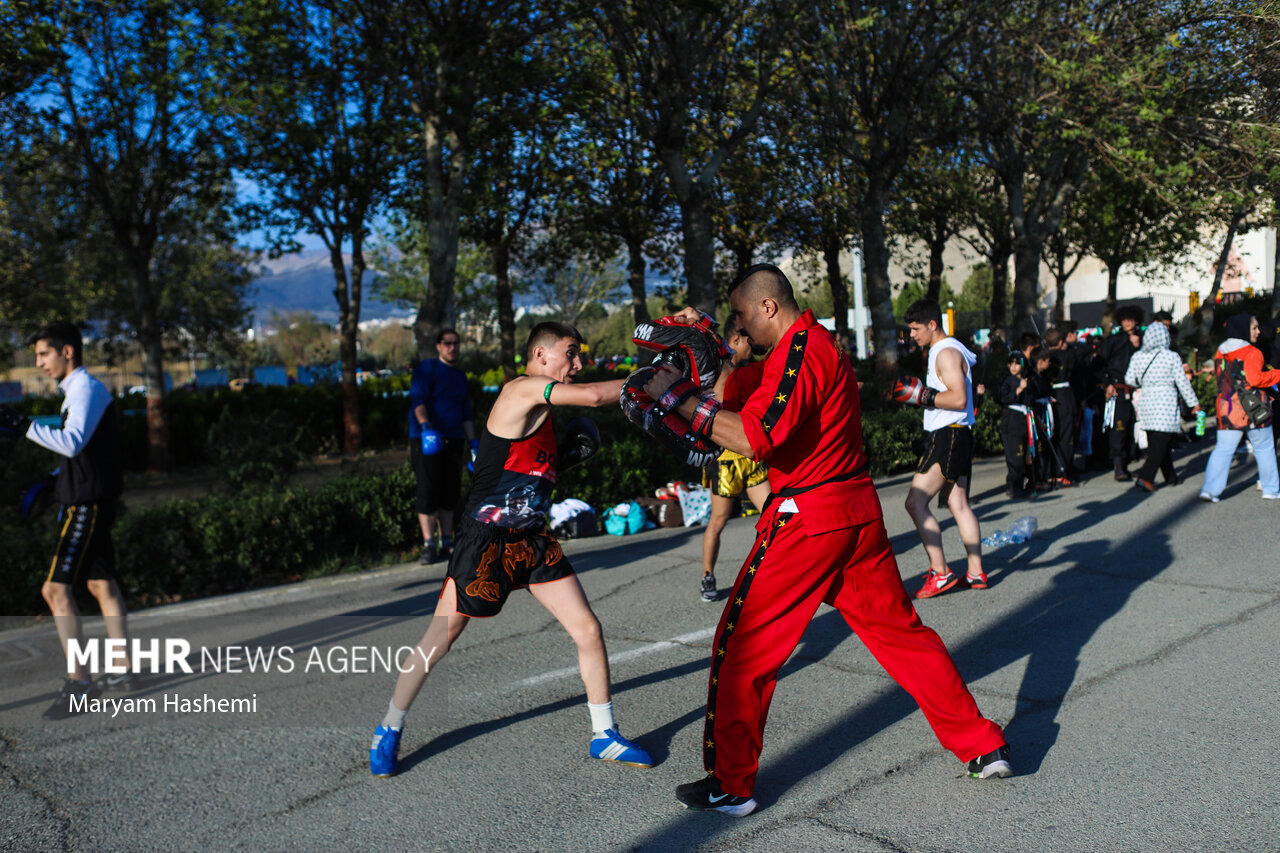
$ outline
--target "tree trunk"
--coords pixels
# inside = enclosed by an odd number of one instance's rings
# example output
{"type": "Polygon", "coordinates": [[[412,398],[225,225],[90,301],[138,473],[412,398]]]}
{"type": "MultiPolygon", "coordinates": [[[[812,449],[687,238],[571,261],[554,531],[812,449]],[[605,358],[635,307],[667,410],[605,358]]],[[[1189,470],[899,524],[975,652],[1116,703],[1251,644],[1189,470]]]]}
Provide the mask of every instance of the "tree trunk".
{"type": "Polygon", "coordinates": [[[883,218],[883,189],[874,182],[869,182],[860,207],[860,226],[864,258],[867,304],[870,311],[875,341],[875,363],[878,371],[887,372],[896,368],[898,363],[897,329],[893,311],[891,284],[888,273],[889,261],[883,218]]]}
{"type": "Polygon", "coordinates": [[[1118,289],[1118,275],[1121,263],[1117,262],[1113,264],[1107,264],[1107,271],[1108,279],[1106,303],[1100,325],[1104,335],[1109,336],[1113,329],[1118,289]]]}
{"type": "Polygon", "coordinates": [[[365,267],[361,240],[353,237],[352,268],[349,280],[342,255],[340,242],[336,242],[331,252],[335,278],[335,295],[339,308],[340,355],[341,362],[343,417],[343,452],[347,454],[358,453],[362,443],[359,413],[359,402],[357,386],[358,354],[357,340],[362,297],[362,279],[365,267]]]}
{"type": "Polygon", "coordinates": [[[147,416],[148,471],[156,474],[169,470],[169,431],[165,398],[163,337],[158,318],[150,272],[150,252],[132,253],[135,310],[139,319],[136,336],[142,350],[144,382],[146,388],[147,416]]]}
{"type": "Polygon", "coordinates": [[[649,321],[650,317],[647,306],[646,269],[646,263],[643,252],[643,241],[631,239],[627,241],[628,247],[628,283],[632,296],[634,323],[638,325],[649,321]]]}
{"type": "Polygon", "coordinates": [[[456,134],[450,135],[446,176],[442,119],[437,116],[424,120],[425,169],[427,188],[426,214],[429,264],[427,290],[413,325],[419,360],[435,356],[435,339],[441,329],[455,324],[454,288],[459,244],[459,195],[463,176],[469,162],[469,153],[456,134]]]}
{"type": "Polygon", "coordinates": [[[716,308],[716,291],[714,277],[714,229],[710,214],[706,208],[706,195],[695,188],[681,201],[682,225],[685,253],[683,264],[686,280],[688,304],[715,317],[716,308]]]}
{"type": "Polygon", "coordinates": [[[517,377],[515,358],[515,325],[512,290],[510,279],[510,254],[508,245],[503,239],[493,243],[490,248],[493,256],[495,281],[495,290],[500,336],[500,359],[507,382],[517,377]]]}
{"type": "Polygon", "coordinates": [[[993,329],[1007,329],[1007,299],[1009,288],[1008,270],[1010,258],[1013,252],[1012,237],[1007,232],[994,237],[988,258],[992,274],[992,289],[990,309],[990,324],[993,329]]]}
{"type": "MultiPolygon", "coordinates": [[[[1276,326],[1280,328],[1280,228],[1273,230],[1273,291],[1271,315],[1276,326]]],[[[1280,192],[1273,197],[1274,210],[1280,210],[1280,192]]]]}
{"type": "Polygon", "coordinates": [[[1229,259],[1234,237],[1245,215],[1245,210],[1235,210],[1232,215],[1224,242],[1217,261],[1213,282],[1209,293],[1202,303],[1200,311],[1198,334],[1198,345],[1208,344],[1213,322],[1215,304],[1229,259]]]}
{"type": "Polygon", "coordinates": [[[943,258],[946,241],[945,235],[939,235],[936,230],[929,242],[929,274],[926,291],[926,298],[936,301],[940,301],[940,291],[944,269],[944,263],[943,258]]]}
{"type": "Polygon", "coordinates": [[[842,246],[838,235],[829,235],[825,242],[823,254],[828,283],[832,298],[834,322],[838,340],[842,343],[850,337],[849,317],[849,290],[841,274],[839,259],[842,246]]]}
{"type": "Polygon", "coordinates": [[[1025,234],[1021,239],[1015,238],[1014,263],[1015,269],[1013,304],[1012,329],[1016,332],[1032,331],[1038,334],[1042,332],[1036,319],[1036,301],[1039,291],[1039,274],[1041,250],[1041,242],[1038,235],[1033,232],[1025,234]]]}

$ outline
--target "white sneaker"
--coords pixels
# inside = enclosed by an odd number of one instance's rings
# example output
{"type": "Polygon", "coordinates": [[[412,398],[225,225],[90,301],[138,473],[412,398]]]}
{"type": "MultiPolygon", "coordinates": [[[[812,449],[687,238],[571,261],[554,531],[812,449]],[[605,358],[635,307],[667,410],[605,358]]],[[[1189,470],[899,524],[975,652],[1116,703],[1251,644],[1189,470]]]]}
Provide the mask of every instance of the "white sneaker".
{"type": "Polygon", "coordinates": [[[1199,496],[1200,501],[1208,503],[1219,503],[1219,497],[1211,495],[1206,492],[1201,492],[1199,496]]]}
{"type": "Polygon", "coordinates": [[[1280,493],[1272,494],[1263,493],[1261,496],[1263,500],[1280,500],[1280,493]]]}

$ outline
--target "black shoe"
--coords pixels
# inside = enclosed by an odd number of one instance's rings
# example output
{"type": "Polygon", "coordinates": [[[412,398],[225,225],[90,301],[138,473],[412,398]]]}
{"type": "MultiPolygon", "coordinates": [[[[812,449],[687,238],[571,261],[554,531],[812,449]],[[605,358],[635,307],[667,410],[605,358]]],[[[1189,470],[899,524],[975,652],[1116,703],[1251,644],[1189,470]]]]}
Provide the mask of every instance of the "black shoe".
{"type": "Polygon", "coordinates": [[[1185,481],[1181,476],[1175,475],[1174,476],[1165,480],[1165,484],[1169,486],[1176,486],[1181,484],[1185,481]]]}
{"type": "Polygon", "coordinates": [[[97,685],[103,691],[133,692],[141,688],[141,677],[133,673],[125,673],[123,674],[107,674],[98,680],[97,685]]]}
{"type": "Polygon", "coordinates": [[[1116,471],[1113,478],[1118,482],[1129,482],[1133,480],[1133,475],[1126,471],[1116,471]]]}
{"type": "Polygon", "coordinates": [[[724,793],[715,776],[707,776],[697,781],[677,786],[676,798],[684,807],[696,810],[718,811],[734,817],[742,817],[751,813],[757,806],[757,802],[752,797],[740,797],[724,793]]]}
{"type": "Polygon", "coordinates": [[[83,713],[88,710],[87,704],[90,700],[97,699],[101,694],[101,690],[93,681],[79,682],[69,679],[64,682],[57,698],[42,714],[43,718],[49,720],[60,720],[83,713]]]}
{"type": "Polygon", "coordinates": [[[700,590],[701,600],[705,602],[714,602],[718,597],[716,580],[713,574],[702,576],[700,590]]]}
{"type": "Polygon", "coordinates": [[[451,556],[453,549],[453,539],[451,536],[447,537],[442,536],[438,554],[439,560],[446,560],[451,556]]]}
{"type": "Polygon", "coordinates": [[[970,761],[967,766],[967,771],[970,777],[979,779],[996,778],[1006,778],[1014,775],[1009,760],[1009,748],[1007,744],[991,752],[970,761]]]}
{"type": "Polygon", "coordinates": [[[426,565],[434,563],[438,561],[438,552],[434,541],[425,545],[419,560],[420,565],[426,565]]]}

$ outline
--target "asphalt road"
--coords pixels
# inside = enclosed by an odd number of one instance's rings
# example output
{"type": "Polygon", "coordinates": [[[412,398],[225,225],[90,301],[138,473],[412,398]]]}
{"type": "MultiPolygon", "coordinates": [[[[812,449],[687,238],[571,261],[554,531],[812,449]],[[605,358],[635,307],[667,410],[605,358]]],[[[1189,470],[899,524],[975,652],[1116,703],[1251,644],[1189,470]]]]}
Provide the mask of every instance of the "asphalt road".
{"type": "MultiPolygon", "coordinates": [[[[366,767],[370,735],[386,708],[395,675],[370,656],[416,642],[434,605],[444,567],[405,567],[137,613],[130,623],[137,638],[188,641],[194,672],[155,676],[133,697],[157,703],[49,724],[38,718],[60,681],[52,628],[0,633],[0,847],[6,850],[470,850],[1223,851],[1280,849],[1277,754],[1280,743],[1280,585],[1273,582],[1280,503],[1259,501],[1250,465],[1235,469],[1222,504],[1196,500],[1208,447],[1180,456],[1188,483],[1145,496],[1105,475],[1033,501],[1006,501],[1001,461],[978,462],[974,491],[985,534],[1026,514],[1039,519],[1034,540],[989,553],[990,590],[953,592],[917,605],[923,620],[943,636],[984,713],[1007,727],[1016,777],[977,782],[938,744],[914,702],[886,676],[835,612],[823,606],[783,672],[772,707],[756,794],[761,810],[743,820],[682,810],[672,789],[701,774],[699,747],[710,636],[720,608],[698,598],[701,528],[654,531],[623,539],[605,536],[565,544],[608,637],[619,726],[653,753],[658,766],[644,771],[588,759],[589,724],[572,642],[531,596],[518,592],[500,618],[474,623],[435,673],[408,719],[399,776],[374,780],[366,767]],[[238,711],[165,712],[163,701],[170,698],[242,700],[238,711]],[[241,648],[275,653],[270,671],[249,672],[241,648]]],[[[908,588],[915,588],[926,560],[902,507],[907,477],[880,483],[887,523],[908,588]]],[[[751,543],[751,522],[742,518],[726,530],[719,575],[725,588],[751,543]]],[[[963,566],[954,525],[943,526],[952,566],[963,566]]]]}

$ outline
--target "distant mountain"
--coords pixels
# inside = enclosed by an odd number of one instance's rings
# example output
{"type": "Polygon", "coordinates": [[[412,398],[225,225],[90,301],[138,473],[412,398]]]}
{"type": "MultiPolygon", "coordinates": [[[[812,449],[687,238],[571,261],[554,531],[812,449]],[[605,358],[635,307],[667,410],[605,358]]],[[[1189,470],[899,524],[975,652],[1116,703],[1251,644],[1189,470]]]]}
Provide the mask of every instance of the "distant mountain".
{"type": "MultiPolygon", "coordinates": [[[[338,307],[334,295],[334,274],[328,251],[321,250],[307,250],[262,262],[259,275],[249,285],[247,299],[255,326],[267,323],[273,310],[282,315],[292,312],[308,311],[324,322],[337,323],[338,307]]],[[[370,287],[375,274],[367,270],[364,276],[364,288],[361,309],[361,320],[412,318],[415,310],[380,301],[371,295],[370,287]]],[[[344,254],[344,260],[349,266],[351,257],[344,254]]]]}

